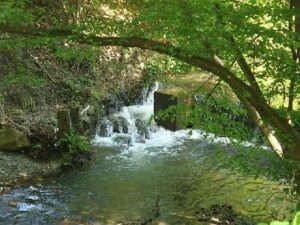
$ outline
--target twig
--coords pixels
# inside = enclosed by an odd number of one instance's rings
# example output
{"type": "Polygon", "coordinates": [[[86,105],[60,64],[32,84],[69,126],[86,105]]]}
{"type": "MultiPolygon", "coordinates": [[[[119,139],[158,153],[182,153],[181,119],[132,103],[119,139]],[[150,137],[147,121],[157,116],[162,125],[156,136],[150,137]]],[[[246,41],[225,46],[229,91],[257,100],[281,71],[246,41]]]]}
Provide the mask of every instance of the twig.
{"type": "Polygon", "coordinates": [[[278,192],[274,192],[270,195],[265,204],[264,207],[261,207],[263,208],[259,211],[262,211],[266,209],[270,201],[274,195],[280,193],[279,190],[278,192]]]}
{"type": "Polygon", "coordinates": [[[203,101],[205,102],[211,97],[213,93],[220,84],[221,84],[222,80],[220,78],[213,88],[206,96],[205,100],[203,101]]]}
{"type": "Polygon", "coordinates": [[[160,200],[160,196],[158,195],[156,200],[155,207],[153,210],[154,214],[153,216],[147,219],[146,219],[139,224],[140,225],[146,225],[152,222],[154,219],[159,217],[160,215],[160,205],[159,207],[160,200]]]}
{"type": "MultiPolygon", "coordinates": [[[[195,90],[195,92],[199,92],[202,88],[208,84],[208,83],[215,75],[214,74],[210,76],[204,83],[205,84],[203,84],[195,90]]],[[[228,68],[230,70],[233,66],[236,61],[235,59],[230,65],[228,68]]],[[[220,82],[220,79],[219,80],[220,82]]]]}
{"type": "Polygon", "coordinates": [[[42,69],[42,70],[55,85],[56,82],[48,72],[38,61],[35,57],[30,54],[31,57],[34,61],[37,66],[41,69],[42,69]]]}
{"type": "MultiPolygon", "coordinates": [[[[2,115],[8,122],[9,123],[13,125],[13,126],[19,129],[25,133],[29,135],[32,133],[27,129],[21,126],[16,123],[8,116],[4,114],[2,115]]],[[[6,122],[2,122],[1,120],[1,125],[5,125],[7,124],[6,122]]]]}
{"type": "Polygon", "coordinates": [[[203,83],[205,84],[203,84],[194,91],[195,92],[199,92],[202,88],[208,84],[208,82],[216,75],[212,75],[203,83]]]}

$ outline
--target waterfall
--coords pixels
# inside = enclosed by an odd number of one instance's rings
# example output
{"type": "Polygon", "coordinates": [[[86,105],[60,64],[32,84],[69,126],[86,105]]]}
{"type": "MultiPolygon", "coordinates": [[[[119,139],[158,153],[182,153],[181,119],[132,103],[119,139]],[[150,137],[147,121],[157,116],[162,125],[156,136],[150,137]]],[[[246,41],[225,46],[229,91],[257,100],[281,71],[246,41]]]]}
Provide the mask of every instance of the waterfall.
{"type": "MultiPolygon", "coordinates": [[[[93,145],[106,146],[120,146],[121,150],[121,155],[128,156],[137,155],[167,153],[174,153],[172,149],[173,146],[182,144],[186,139],[202,140],[202,144],[210,143],[217,144],[227,145],[238,141],[225,137],[219,137],[211,133],[200,130],[190,130],[192,129],[181,130],[174,132],[167,130],[162,127],[157,126],[153,120],[154,98],[154,92],[160,89],[159,83],[156,83],[150,90],[146,88],[143,92],[142,100],[140,104],[122,107],[120,111],[116,113],[103,118],[99,125],[98,124],[97,132],[93,141],[93,145]]],[[[243,142],[242,145],[246,146],[255,146],[255,144],[251,142],[243,142]]],[[[265,146],[259,146],[265,148],[265,146]]]]}
{"type": "MultiPolygon", "coordinates": [[[[118,146],[122,147],[122,155],[136,153],[140,154],[147,153],[150,148],[156,148],[164,151],[177,144],[181,143],[183,139],[183,136],[186,136],[186,132],[182,131],[172,132],[157,126],[153,120],[154,92],[160,89],[159,83],[156,83],[152,88],[143,90],[142,103],[135,105],[122,107],[120,111],[103,119],[98,126],[96,135],[93,141],[93,144],[101,146],[118,146]]],[[[154,154],[153,152],[149,154],[154,154]]]]}

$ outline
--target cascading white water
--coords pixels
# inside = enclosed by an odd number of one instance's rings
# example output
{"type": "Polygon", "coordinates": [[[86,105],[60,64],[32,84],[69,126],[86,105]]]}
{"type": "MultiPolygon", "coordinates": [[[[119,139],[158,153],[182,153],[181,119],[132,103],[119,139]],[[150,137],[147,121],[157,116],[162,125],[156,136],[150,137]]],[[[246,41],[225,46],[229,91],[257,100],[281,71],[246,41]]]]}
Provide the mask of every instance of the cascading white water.
{"type": "MultiPolygon", "coordinates": [[[[170,149],[170,147],[181,143],[187,136],[187,132],[183,131],[172,132],[165,129],[157,126],[153,120],[154,92],[159,89],[159,84],[157,82],[150,91],[143,90],[143,94],[142,103],[138,105],[126,106],[124,107],[117,113],[104,119],[107,124],[107,133],[106,137],[101,136],[101,134],[97,133],[93,141],[94,145],[103,145],[114,146],[118,145],[123,147],[121,155],[144,154],[149,153],[147,150],[150,148],[156,148],[165,151],[170,149]],[[128,128],[128,132],[122,132],[120,128],[120,132],[113,132],[113,123],[112,121],[117,118],[123,118],[126,122],[128,128]],[[137,123],[138,120],[142,122],[145,128],[148,133],[147,137],[141,137],[137,123]]],[[[155,154],[153,151],[149,154],[155,154]]]]}
{"type": "MultiPolygon", "coordinates": [[[[104,118],[102,122],[106,125],[104,135],[99,132],[95,135],[93,142],[95,145],[118,146],[122,147],[121,155],[128,156],[136,155],[136,156],[148,154],[170,153],[175,154],[172,150],[172,146],[179,145],[185,140],[192,139],[202,140],[206,143],[222,144],[226,145],[238,141],[225,137],[217,137],[216,135],[199,130],[193,130],[187,129],[174,132],[167,130],[162,127],[157,126],[153,120],[154,98],[154,92],[159,90],[159,83],[156,83],[150,91],[144,90],[143,93],[142,103],[137,105],[125,106],[118,112],[106,118],[104,118]],[[145,129],[147,129],[147,135],[142,135],[137,126],[137,121],[141,121],[145,129]],[[114,121],[119,120],[117,132],[114,129],[114,121]],[[121,120],[125,129],[120,122],[121,120]]],[[[243,142],[241,144],[247,147],[255,145],[250,142],[243,142]]]]}
{"type": "MultiPolygon", "coordinates": [[[[267,180],[270,171],[278,166],[273,159],[266,157],[263,153],[261,160],[251,160],[250,164],[261,170],[263,164],[268,176],[257,177],[245,176],[241,173],[233,173],[224,169],[222,165],[227,166],[227,160],[218,164],[215,156],[216,150],[214,145],[205,147],[206,143],[220,143],[224,145],[229,144],[234,140],[224,137],[216,137],[215,135],[198,130],[184,130],[172,132],[156,126],[154,122],[147,124],[153,113],[153,102],[154,91],[159,88],[158,83],[149,94],[145,91],[143,102],[139,105],[124,107],[117,113],[104,118],[93,141],[95,145],[108,145],[112,151],[105,151],[87,168],[78,173],[70,173],[54,178],[53,182],[34,183],[28,188],[19,188],[8,194],[0,196],[0,224],[63,224],[66,220],[75,223],[93,222],[101,224],[121,224],[121,221],[130,224],[136,221],[140,223],[152,210],[158,195],[161,212],[159,219],[169,224],[180,224],[193,223],[192,218],[199,218],[198,214],[189,214],[193,211],[198,211],[204,204],[218,204],[229,201],[230,204],[238,206],[246,212],[254,212],[265,203],[265,192],[273,195],[272,191],[284,189],[287,184],[279,182],[275,179],[267,180]],[[137,120],[146,124],[149,131],[147,136],[140,137],[137,120]],[[120,125],[125,122],[127,127],[114,127],[115,120],[120,125]],[[254,187],[261,191],[256,194],[252,191],[254,187]],[[185,194],[186,187],[193,192],[185,194]]],[[[281,203],[286,194],[275,192],[279,197],[272,200],[268,206],[259,216],[264,217],[275,210],[281,212],[281,203]]],[[[295,208],[299,201],[299,197],[289,201],[288,209],[295,208]]],[[[239,154],[235,155],[233,150],[233,157],[228,157],[229,160],[244,156],[239,154]]]]}

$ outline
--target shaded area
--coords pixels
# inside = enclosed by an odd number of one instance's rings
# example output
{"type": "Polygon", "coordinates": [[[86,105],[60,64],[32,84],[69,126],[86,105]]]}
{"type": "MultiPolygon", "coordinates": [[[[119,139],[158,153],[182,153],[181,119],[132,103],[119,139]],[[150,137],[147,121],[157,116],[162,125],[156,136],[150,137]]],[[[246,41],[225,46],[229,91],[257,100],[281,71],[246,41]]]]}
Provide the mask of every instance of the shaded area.
{"type": "MultiPolygon", "coordinates": [[[[24,224],[32,224],[32,220],[39,224],[55,224],[68,218],[68,221],[84,221],[94,225],[100,222],[104,224],[164,224],[201,224],[203,208],[214,216],[219,215],[223,209],[228,212],[229,216],[236,219],[233,215],[237,215],[257,221],[269,221],[274,218],[279,219],[292,218],[299,200],[298,196],[289,194],[289,176],[284,180],[283,175],[279,180],[260,173],[245,176],[245,171],[239,170],[233,172],[233,168],[237,168],[234,162],[232,168],[225,168],[222,159],[218,165],[213,157],[219,149],[218,147],[195,140],[187,140],[181,145],[174,146],[170,149],[152,148],[147,151],[158,154],[137,154],[133,152],[125,156],[119,154],[120,148],[99,148],[97,160],[94,164],[80,172],[74,172],[48,182],[41,182],[31,187],[17,190],[1,197],[1,214],[2,221],[24,224]],[[222,205],[231,205],[224,208],[222,205]],[[50,194],[44,195],[45,191],[50,194]],[[31,198],[32,194],[37,197],[31,198]],[[228,208],[232,208],[232,213],[228,208]]],[[[251,166],[260,167],[260,163],[256,164],[252,161],[251,166]]],[[[208,214],[204,219],[208,221],[208,214]]]]}

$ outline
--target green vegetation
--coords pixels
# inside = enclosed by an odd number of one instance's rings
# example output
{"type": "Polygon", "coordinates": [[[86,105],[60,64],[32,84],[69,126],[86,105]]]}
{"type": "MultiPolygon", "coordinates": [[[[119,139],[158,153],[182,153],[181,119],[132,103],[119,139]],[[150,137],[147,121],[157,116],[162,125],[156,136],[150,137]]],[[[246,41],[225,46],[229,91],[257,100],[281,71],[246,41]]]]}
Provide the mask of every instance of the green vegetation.
{"type": "Polygon", "coordinates": [[[71,133],[65,135],[61,140],[62,147],[66,147],[66,151],[64,154],[64,159],[63,166],[67,168],[71,168],[79,165],[83,165],[84,162],[87,157],[90,157],[91,151],[91,147],[89,142],[87,138],[85,137],[71,132],[71,133]]]}
{"type": "Polygon", "coordinates": [[[35,76],[29,75],[23,75],[17,76],[13,74],[9,73],[11,74],[6,75],[3,80],[4,84],[4,85],[8,86],[19,85],[27,85],[33,87],[39,87],[44,85],[47,84],[47,80],[43,79],[45,78],[40,78],[35,76]]]}
{"type": "MultiPolygon", "coordinates": [[[[300,223],[300,212],[297,212],[297,213],[294,218],[291,224],[289,221],[273,221],[269,224],[272,225],[299,225],[300,223]]],[[[269,225],[266,223],[259,223],[256,225],[269,225]]]]}
{"type": "MultiPolygon", "coordinates": [[[[249,115],[256,121],[275,152],[281,156],[290,157],[300,159],[299,147],[300,139],[298,132],[290,123],[290,115],[297,107],[296,99],[299,94],[299,65],[299,1],[286,1],[282,0],[262,1],[245,0],[241,1],[221,1],[211,0],[195,1],[191,0],[183,1],[128,1],[124,2],[114,1],[75,1],[67,1],[36,4],[32,1],[22,0],[16,4],[8,0],[1,3],[2,13],[0,23],[0,30],[6,34],[1,41],[3,45],[11,43],[11,36],[18,43],[23,42],[26,35],[26,43],[36,44],[55,47],[55,43],[64,42],[64,46],[71,46],[70,51],[56,51],[57,57],[62,57],[72,61],[90,59],[90,51],[85,55],[77,54],[77,49],[72,47],[79,43],[89,49],[98,46],[112,46],[135,47],[151,50],[171,56],[185,63],[181,64],[172,59],[165,61],[165,65],[177,72],[185,71],[191,69],[187,64],[213,73],[228,85],[247,109],[249,115]],[[287,113],[284,117],[271,107],[280,106],[286,109],[287,113]],[[283,99],[284,104],[274,104],[274,99],[283,99]]],[[[158,65],[154,63],[152,67],[160,69],[158,65]]],[[[71,85],[76,91],[76,85],[71,85]]],[[[154,71],[149,67],[149,72],[154,71]]]]}
{"type": "MultiPolygon", "coordinates": [[[[98,113],[110,113],[109,107],[118,107],[121,100],[123,104],[129,104],[136,99],[142,86],[151,84],[155,79],[177,86],[179,82],[184,92],[200,96],[200,100],[193,99],[191,104],[184,102],[156,114],[163,120],[171,119],[172,123],[179,118],[180,127],[199,128],[216,135],[229,137],[237,146],[244,141],[249,141],[253,138],[259,139],[258,143],[269,146],[275,153],[244,150],[237,152],[231,149],[233,155],[229,157],[222,151],[216,151],[213,156],[226,169],[243,173],[247,176],[262,174],[269,178],[279,179],[299,172],[300,148],[300,65],[300,0],[294,0],[135,0],[54,0],[49,1],[27,0],[0,0],[0,128],[12,126],[22,131],[26,136],[30,136],[31,146],[37,151],[55,146],[57,121],[55,111],[70,107],[70,102],[76,102],[75,120],[80,120],[79,112],[86,108],[83,129],[88,130],[96,127],[98,113]],[[191,71],[203,79],[199,84],[195,77],[185,80],[179,78],[191,71]],[[263,168],[252,168],[252,161],[260,162],[263,168]],[[211,85],[199,85],[211,79],[211,85]],[[272,164],[264,168],[265,160],[272,164]]],[[[83,163],[91,154],[89,139],[76,133],[70,133],[60,140],[65,149],[64,166],[69,167],[83,163]]],[[[292,225],[299,223],[299,212],[292,225]]],[[[273,221],[272,225],[290,223],[273,221]]]]}

